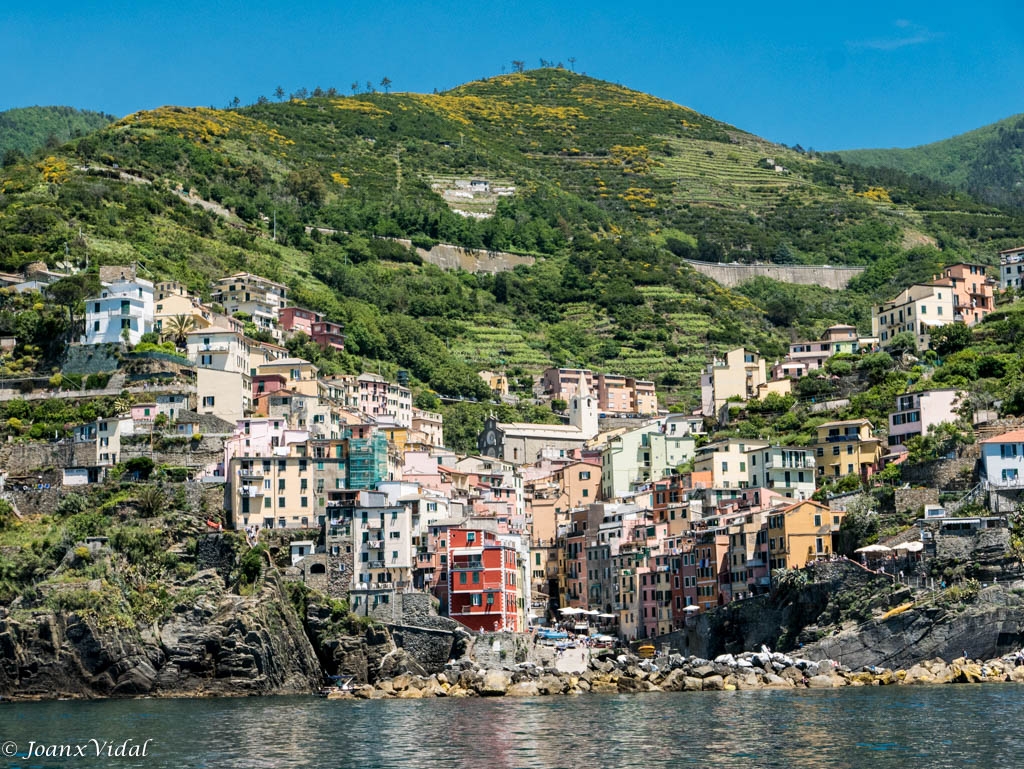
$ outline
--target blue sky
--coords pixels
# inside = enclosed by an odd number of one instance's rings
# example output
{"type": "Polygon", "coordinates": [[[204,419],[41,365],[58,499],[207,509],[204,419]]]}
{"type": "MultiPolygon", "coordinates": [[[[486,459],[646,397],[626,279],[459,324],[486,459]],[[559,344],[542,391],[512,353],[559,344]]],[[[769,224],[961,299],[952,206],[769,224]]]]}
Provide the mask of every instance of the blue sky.
{"type": "Polygon", "coordinates": [[[166,104],[225,106],[234,95],[247,103],[281,85],[286,91],[319,85],[349,93],[350,83],[392,79],[393,89],[427,92],[507,70],[514,58],[536,67],[541,58],[566,62],[575,56],[577,70],[666,98],[776,141],[823,149],[914,145],[944,138],[1024,111],[1024,4],[1017,0],[967,3],[933,2],[787,3],[693,1],[657,2],[439,2],[388,0],[358,3],[323,0],[175,0],[171,2],[108,0],[23,2],[0,13],[0,48],[4,53],[0,109],[37,104],[64,104],[122,114],[166,104]]]}

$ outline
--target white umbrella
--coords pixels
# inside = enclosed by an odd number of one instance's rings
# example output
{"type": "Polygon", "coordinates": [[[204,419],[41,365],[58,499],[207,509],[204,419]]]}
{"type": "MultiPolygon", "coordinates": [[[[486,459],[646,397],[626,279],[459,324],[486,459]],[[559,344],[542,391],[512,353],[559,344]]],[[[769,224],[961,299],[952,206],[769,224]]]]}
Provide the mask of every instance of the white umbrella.
{"type": "Polygon", "coordinates": [[[591,610],[587,611],[583,611],[580,613],[585,614],[591,616],[598,616],[601,614],[596,610],[591,610]]]}
{"type": "Polygon", "coordinates": [[[609,619],[613,619],[617,617],[617,615],[616,614],[606,613],[602,613],[598,615],[599,617],[609,619]]]}
{"type": "Polygon", "coordinates": [[[891,552],[892,549],[883,545],[873,544],[855,550],[856,553],[876,553],[891,552]]]}
{"type": "Polygon", "coordinates": [[[684,608],[685,613],[686,612],[696,612],[700,611],[700,607],[695,605],[691,605],[684,608]]]}
{"type": "Polygon", "coordinates": [[[922,541],[910,541],[895,546],[893,550],[903,550],[912,553],[922,551],[924,546],[922,541]]]}
{"type": "Polygon", "coordinates": [[[584,613],[584,610],[573,607],[564,607],[559,609],[559,612],[566,615],[575,615],[579,614],[584,613]]]}

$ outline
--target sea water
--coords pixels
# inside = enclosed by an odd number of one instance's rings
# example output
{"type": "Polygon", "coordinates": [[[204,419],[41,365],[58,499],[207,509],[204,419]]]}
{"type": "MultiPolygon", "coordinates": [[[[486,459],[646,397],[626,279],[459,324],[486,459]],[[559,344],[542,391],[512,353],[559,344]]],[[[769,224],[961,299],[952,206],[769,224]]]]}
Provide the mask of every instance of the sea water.
{"type": "Polygon", "coordinates": [[[331,701],[310,697],[96,701],[0,704],[1,767],[143,767],[154,769],[266,767],[272,769],[414,767],[576,767],[597,768],[710,767],[867,767],[1024,767],[1024,686],[991,684],[852,688],[833,690],[711,692],[528,698],[331,701]]]}

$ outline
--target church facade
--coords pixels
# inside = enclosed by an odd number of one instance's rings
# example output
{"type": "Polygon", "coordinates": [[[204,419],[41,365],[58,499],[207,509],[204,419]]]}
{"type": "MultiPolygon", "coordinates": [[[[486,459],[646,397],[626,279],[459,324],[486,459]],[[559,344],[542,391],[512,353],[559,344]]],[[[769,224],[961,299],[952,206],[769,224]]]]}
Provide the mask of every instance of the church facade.
{"type": "Polygon", "coordinates": [[[530,464],[537,460],[542,449],[555,449],[568,453],[575,449],[581,449],[598,434],[598,404],[595,396],[585,388],[583,392],[573,395],[569,403],[569,425],[559,425],[524,423],[501,423],[492,415],[485,420],[484,428],[478,437],[477,446],[479,454],[502,459],[517,464],[530,464]]]}

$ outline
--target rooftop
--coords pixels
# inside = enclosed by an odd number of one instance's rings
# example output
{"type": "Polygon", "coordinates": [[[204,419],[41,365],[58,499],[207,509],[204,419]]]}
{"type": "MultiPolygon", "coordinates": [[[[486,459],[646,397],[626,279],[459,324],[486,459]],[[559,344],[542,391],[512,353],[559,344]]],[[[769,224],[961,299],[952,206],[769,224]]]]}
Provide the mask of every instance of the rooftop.
{"type": "Polygon", "coordinates": [[[1018,429],[1001,434],[981,441],[982,444],[1007,443],[1024,443],[1024,429],[1018,429]]]}

